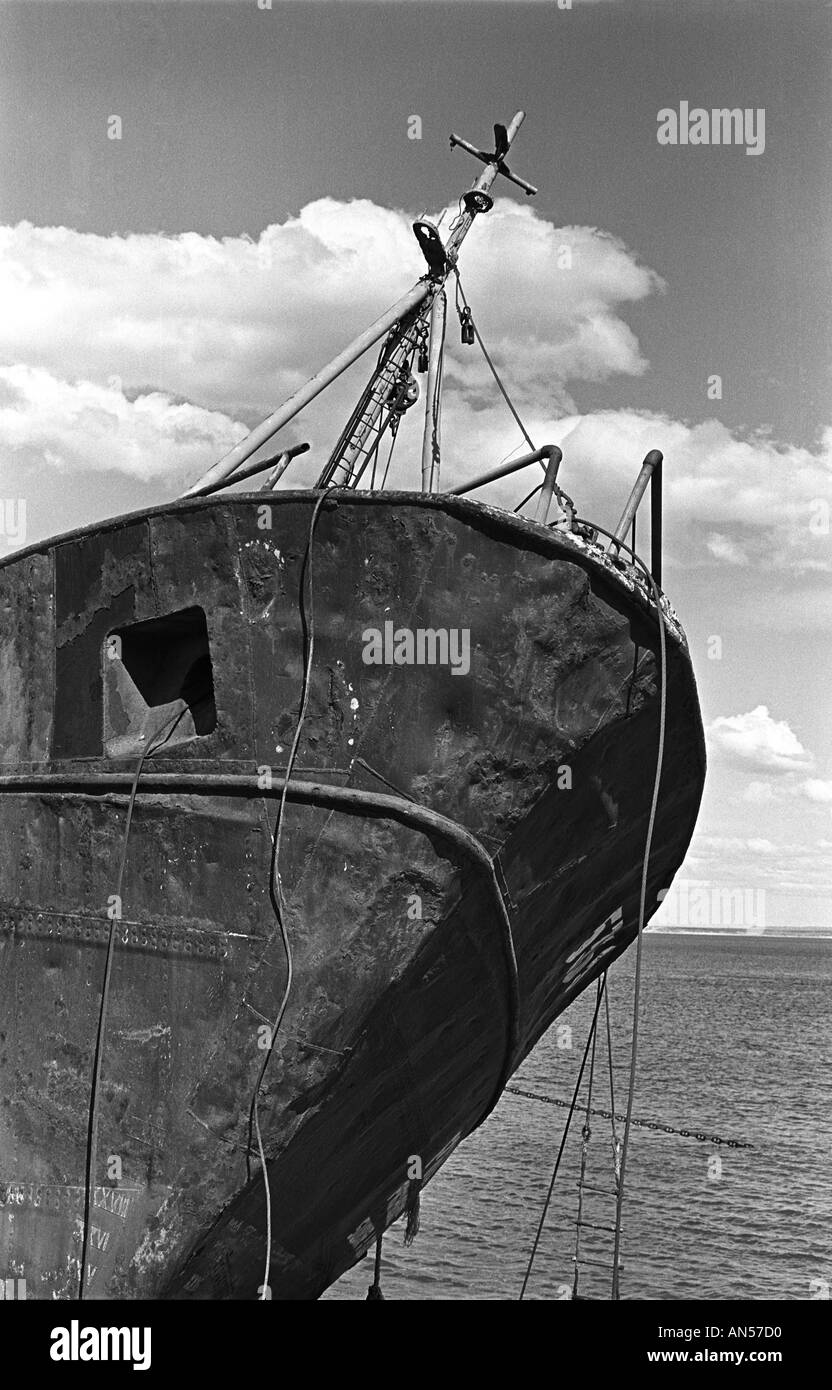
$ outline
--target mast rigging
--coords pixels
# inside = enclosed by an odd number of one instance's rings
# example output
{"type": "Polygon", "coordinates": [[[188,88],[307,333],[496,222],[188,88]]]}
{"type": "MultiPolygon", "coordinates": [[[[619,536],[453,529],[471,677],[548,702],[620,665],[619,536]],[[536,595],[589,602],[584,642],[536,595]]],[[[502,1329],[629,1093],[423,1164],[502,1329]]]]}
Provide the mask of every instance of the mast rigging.
{"type": "MultiPolygon", "coordinates": [[[[499,174],[504,175],[531,195],[538,190],[511,173],[503,160],[526,116],[522,110],[517,112],[507,128],[495,124],[495,150],[489,156],[452,134],[450,146],[459,145],[484,163],[485,168],[462,198],[460,212],[451,225],[447,242],[443,245],[436,227],[420,219],[413,225],[429,270],[402,298],[228,452],[182,495],[188,497],[204,495],[240,479],[244,463],[371,347],[388,333],[393,336],[393,345],[381,368],[376,369],[352,418],[352,432],[344,431],[317,485],[354,485],[356,463],[363,458],[364,467],[373,450],[367,441],[384,413],[395,351],[401,348],[402,358],[395,357],[397,367],[408,349],[418,345],[418,334],[411,342],[410,329],[432,314],[433,303],[456,264],[460,247],[478,213],[488,211],[493,204],[489,191],[499,174]]],[[[427,421],[426,428],[433,438],[434,421],[427,421]]],[[[389,412],[381,426],[381,433],[390,421],[389,412]]]]}

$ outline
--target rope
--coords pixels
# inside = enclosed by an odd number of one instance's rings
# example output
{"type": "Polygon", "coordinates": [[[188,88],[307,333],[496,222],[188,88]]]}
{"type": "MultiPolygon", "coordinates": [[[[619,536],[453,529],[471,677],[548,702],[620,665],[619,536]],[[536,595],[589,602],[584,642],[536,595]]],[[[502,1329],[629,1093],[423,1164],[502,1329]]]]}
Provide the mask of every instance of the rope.
{"type": "Polygon", "coordinates": [[[399,787],[372,767],[361,757],[356,755],[352,760],[352,763],[361,767],[399,796],[416,804],[414,799],[410,794],[399,787]]]}
{"type": "Polygon", "coordinates": [[[537,493],[541,491],[545,483],[545,478],[513,509],[515,514],[518,514],[522,509],[537,493]]]}
{"type": "Polygon", "coordinates": [[[596,1001],[595,1010],[567,1118],[540,1219],[529,1258],[519,1298],[521,1302],[524,1297],[553,1194],[556,1179],[575,1108],[586,1063],[593,1037],[600,1001],[600,994],[596,1001]]]}
{"type": "Polygon", "coordinates": [[[380,490],[384,490],[392,458],[402,414],[400,407],[405,399],[407,388],[407,378],[411,371],[417,347],[415,343],[409,357],[402,364],[395,396],[390,406],[386,417],[378,428],[374,444],[358,470],[349,480],[348,485],[355,490],[371,459],[372,465],[370,491],[374,491],[380,445],[386,430],[390,428],[391,442],[380,490]]]}
{"type": "Polygon", "coordinates": [[[397,432],[391,429],[391,442],[387,460],[381,484],[381,490],[385,489],[388,474],[397,438],[397,432]]]}
{"type": "Polygon", "coordinates": [[[267,1301],[272,1247],[271,1190],[259,1118],[259,1094],[288,1003],[293,979],[293,956],[285,921],[285,903],[279,869],[279,857],[288,784],[295,762],[307,709],[314,644],[313,538],[319,514],[331,492],[322,491],[312,512],[300,594],[301,613],[304,630],[308,635],[300,707],[278,808],[273,838],[269,888],[271,900],[280,931],[287,965],[287,977],[280,1005],[272,1027],[269,1043],[254,1090],[250,1112],[247,1163],[250,1155],[252,1124],[256,1134],[258,1153],[263,1174],[266,1209],[266,1249],[261,1301],[267,1301]],[[305,581],[308,574],[309,604],[308,621],[304,599],[305,581]]]}
{"type": "Polygon", "coordinates": [[[626,1164],[631,1126],[637,1064],[640,992],[648,872],[663,766],[666,725],[667,675],[666,631],[659,590],[651,573],[633,550],[632,554],[644,571],[653,590],[659,623],[660,649],[660,700],[659,737],[654,784],[643,860],[636,955],[631,1054],[625,1127],[621,1149],[616,1208],[612,1284],[612,1301],[619,1301],[620,1246],[626,1164]]]}
{"type": "MultiPolygon", "coordinates": [[[[621,542],[622,546],[630,551],[634,561],[644,572],[654,597],[659,628],[660,670],[659,736],[655,776],[643,858],[636,953],[631,1057],[624,1133],[617,1184],[612,1289],[612,1301],[619,1300],[620,1247],[626,1162],[631,1126],[637,1064],[640,993],[647,884],[651,851],[663,765],[666,725],[667,673],[666,631],[660,591],[650,570],[632,548],[621,542]]],[[[520,1295],[523,1298],[548,1209],[577,1098],[578,1092],[594,1031],[601,998],[599,991],[588,1039],[548,1192],[520,1295]]],[[[596,525],[594,530],[616,541],[611,533],[596,525]]]]}
{"type": "Polygon", "coordinates": [[[596,1010],[592,1026],[592,1045],[586,1105],[585,1120],[582,1129],[581,1163],[578,1186],[578,1207],[576,1221],[573,1290],[573,1300],[578,1297],[580,1241],[584,1186],[588,1153],[588,1143],[591,1136],[590,1120],[597,1036],[596,1020],[601,997],[604,991],[606,972],[598,980],[596,1010]]]}
{"type": "Polygon", "coordinates": [[[374,491],[379,452],[382,439],[388,427],[390,428],[391,442],[380,490],[384,490],[401,419],[401,413],[399,409],[405,398],[407,387],[407,375],[412,372],[412,367],[418,344],[414,343],[413,347],[408,357],[401,365],[394,398],[390,404],[387,415],[377,430],[376,438],[371,450],[358,471],[348,482],[355,489],[371,458],[372,464],[370,491],[374,491]]]}
{"type": "Polygon", "coordinates": [[[612,1053],[612,1044],[609,996],[607,986],[607,972],[604,971],[603,979],[604,983],[604,997],[606,1021],[607,1050],[609,1071],[610,1107],[609,1117],[611,1121],[613,1159],[615,1184],[617,1189],[620,1175],[620,1143],[616,1127],[614,1077],[614,1067],[612,1053]]]}
{"type": "Polygon", "coordinates": [[[373,1283],[368,1288],[368,1292],[366,1298],[367,1301],[384,1301],[384,1295],[382,1291],[380,1282],[383,1239],[383,1231],[376,1236],[373,1283]]]}
{"type": "MultiPolygon", "coordinates": [[[[442,331],[438,351],[438,364],[431,407],[432,428],[431,433],[431,462],[428,491],[433,492],[438,480],[440,464],[440,420],[444,365],[444,351],[447,328],[447,314],[446,309],[442,317],[442,331]]],[[[443,290],[439,292],[444,303],[445,295],[443,290]]]]}
{"type": "MultiPolygon", "coordinates": [[[[532,490],[513,510],[515,515],[518,515],[527,504],[534,497],[544,488],[546,480],[545,478],[532,489],[532,490]]],[[[566,503],[574,516],[574,503],[571,498],[556,485],[555,488],[555,496],[559,504],[563,509],[563,504],[566,503]]]]}
{"type": "Polygon", "coordinates": [[[629,550],[633,561],[644,573],[655,603],[659,627],[660,651],[660,696],[659,737],[655,777],[644,852],[640,898],[635,971],[632,1040],[624,1136],[621,1149],[621,1160],[617,1194],[613,1264],[612,1301],[618,1301],[619,1294],[620,1243],[626,1161],[631,1126],[637,1062],[639,1012],[643,933],[646,908],[647,878],[664,757],[667,687],[666,629],[659,588],[650,570],[633,548],[599,525],[576,518],[576,522],[594,526],[595,531],[613,541],[619,549],[629,550]]]}
{"type": "Polygon", "coordinates": [[[375,491],[375,486],[376,473],[378,458],[379,448],[381,440],[381,434],[378,434],[372,449],[370,457],[372,458],[372,467],[369,491],[375,491]]]}
{"type": "MultiPolygon", "coordinates": [[[[416,346],[416,337],[412,341],[409,335],[416,330],[425,316],[425,308],[417,308],[407,313],[392,326],[382,344],[376,366],[315,485],[316,490],[329,486],[344,463],[344,455],[354,441],[356,431],[374,397],[381,373],[390,367],[394,355],[403,345],[407,348],[403,360],[396,369],[396,376],[388,383],[392,389],[396,384],[396,380],[400,374],[399,370],[406,360],[409,369],[416,346]]],[[[349,474],[339,485],[345,487],[355,487],[358,478],[353,471],[357,458],[352,461],[349,474]]],[[[378,434],[382,435],[390,419],[389,413],[378,434]]],[[[361,468],[362,473],[370,455],[366,455],[361,468]]]]}
{"type": "Polygon", "coordinates": [[[496,384],[531,451],[535,451],[535,446],[511,400],[480,334],[472,315],[462,287],[458,269],[455,265],[453,269],[457,284],[456,305],[459,314],[459,301],[461,296],[463,305],[469,312],[469,320],[475,336],[493,376],[496,384]]]}
{"type": "MultiPolygon", "coordinates": [[[[104,1040],[116,936],[116,922],[120,920],[120,909],[132,818],[141,774],[145,761],[170,738],[180,720],[189,709],[187,705],[169,721],[170,726],[164,739],[155,744],[152,737],[142,752],[136,767],[129,795],[115,895],[118,901],[118,914],[111,917],[106,952],[104,974],[98,1014],[88,1117],[86,1150],[83,1228],[79,1285],[79,1301],[86,1297],[86,1275],[90,1228],[90,1218],[97,1161],[98,1126],[98,1095],[100,1084],[104,1040]]],[[[160,729],[154,737],[159,738],[160,729]]]]}

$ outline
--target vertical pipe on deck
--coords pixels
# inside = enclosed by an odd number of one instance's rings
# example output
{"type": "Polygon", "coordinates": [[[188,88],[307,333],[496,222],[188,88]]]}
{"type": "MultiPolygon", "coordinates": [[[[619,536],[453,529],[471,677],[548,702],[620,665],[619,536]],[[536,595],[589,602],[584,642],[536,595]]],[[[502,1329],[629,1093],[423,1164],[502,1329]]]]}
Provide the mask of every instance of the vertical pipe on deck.
{"type": "Polygon", "coordinates": [[[539,451],[541,455],[547,457],[547,463],[545,479],[538,500],[533,520],[541,524],[546,524],[554,492],[557,474],[562,457],[562,452],[557,445],[546,445],[539,451]]]}
{"type": "Polygon", "coordinates": [[[651,450],[645,457],[638,477],[614,533],[614,539],[609,548],[618,554],[619,543],[625,540],[631,523],[637,511],[649,481],[656,468],[661,466],[663,456],[660,450],[651,450]]]}
{"type": "Polygon", "coordinates": [[[651,496],[650,500],[651,518],[651,571],[657,587],[661,589],[662,584],[662,461],[660,454],[658,463],[651,476],[651,496]]]}

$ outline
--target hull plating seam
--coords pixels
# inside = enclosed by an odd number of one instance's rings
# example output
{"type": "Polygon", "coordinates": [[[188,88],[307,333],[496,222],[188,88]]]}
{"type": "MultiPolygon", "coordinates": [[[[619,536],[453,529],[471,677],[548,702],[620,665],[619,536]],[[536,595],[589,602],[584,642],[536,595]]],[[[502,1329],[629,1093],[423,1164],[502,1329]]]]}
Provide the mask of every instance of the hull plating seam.
{"type": "Polygon", "coordinates": [[[405,798],[322,783],[275,779],[270,789],[257,788],[252,779],[232,774],[144,773],[137,782],[134,774],[123,773],[74,775],[0,776],[0,793],[66,794],[116,791],[130,794],[136,782],[136,792],[239,795],[253,798],[282,796],[285,786],[286,800],[326,807],[360,815],[374,815],[389,818],[422,832],[429,838],[447,839],[486,874],[491,886],[502,930],[500,941],[506,976],[506,1038],[502,1066],[492,1095],[479,1123],[493,1111],[512,1073],[519,1045],[519,1024],[520,1004],[518,967],[506,897],[498,877],[494,861],[477,837],[453,820],[405,798]]]}

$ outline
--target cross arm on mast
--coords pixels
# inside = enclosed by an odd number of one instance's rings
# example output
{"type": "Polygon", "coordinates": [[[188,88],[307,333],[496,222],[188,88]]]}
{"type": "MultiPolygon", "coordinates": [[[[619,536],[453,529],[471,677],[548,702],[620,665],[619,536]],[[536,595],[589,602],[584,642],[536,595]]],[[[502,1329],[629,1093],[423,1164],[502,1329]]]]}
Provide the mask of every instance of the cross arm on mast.
{"type": "Polygon", "coordinates": [[[509,150],[525,118],[525,111],[516,112],[508,127],[495,126],[495,152],[489,156],[455,136],[451,135],[451,146],[458,144],[484,162],[485,167],[465,199],[465,213],[461,215],[447,242],[446,251],[453,260],[479,209],[475,195],[487,194],[498,176],[502,174],[526,189],[528,194],[538,191],[510,173],[504,163],[503,157],[509,150]]]}
{"type": "Polygon", "coordinates": [[[458,146],[487,165],[496,162],[497,166],[497,172],[524,190],[529,197],[537,194],[538,190],[535,186],[513,173],[504,162],[504,155],[509,147],[507,129],[500,125],[495,125],[495,151],[492,155],[482,151],[452,132],[450,136],[451,148],[458,146]]]}

